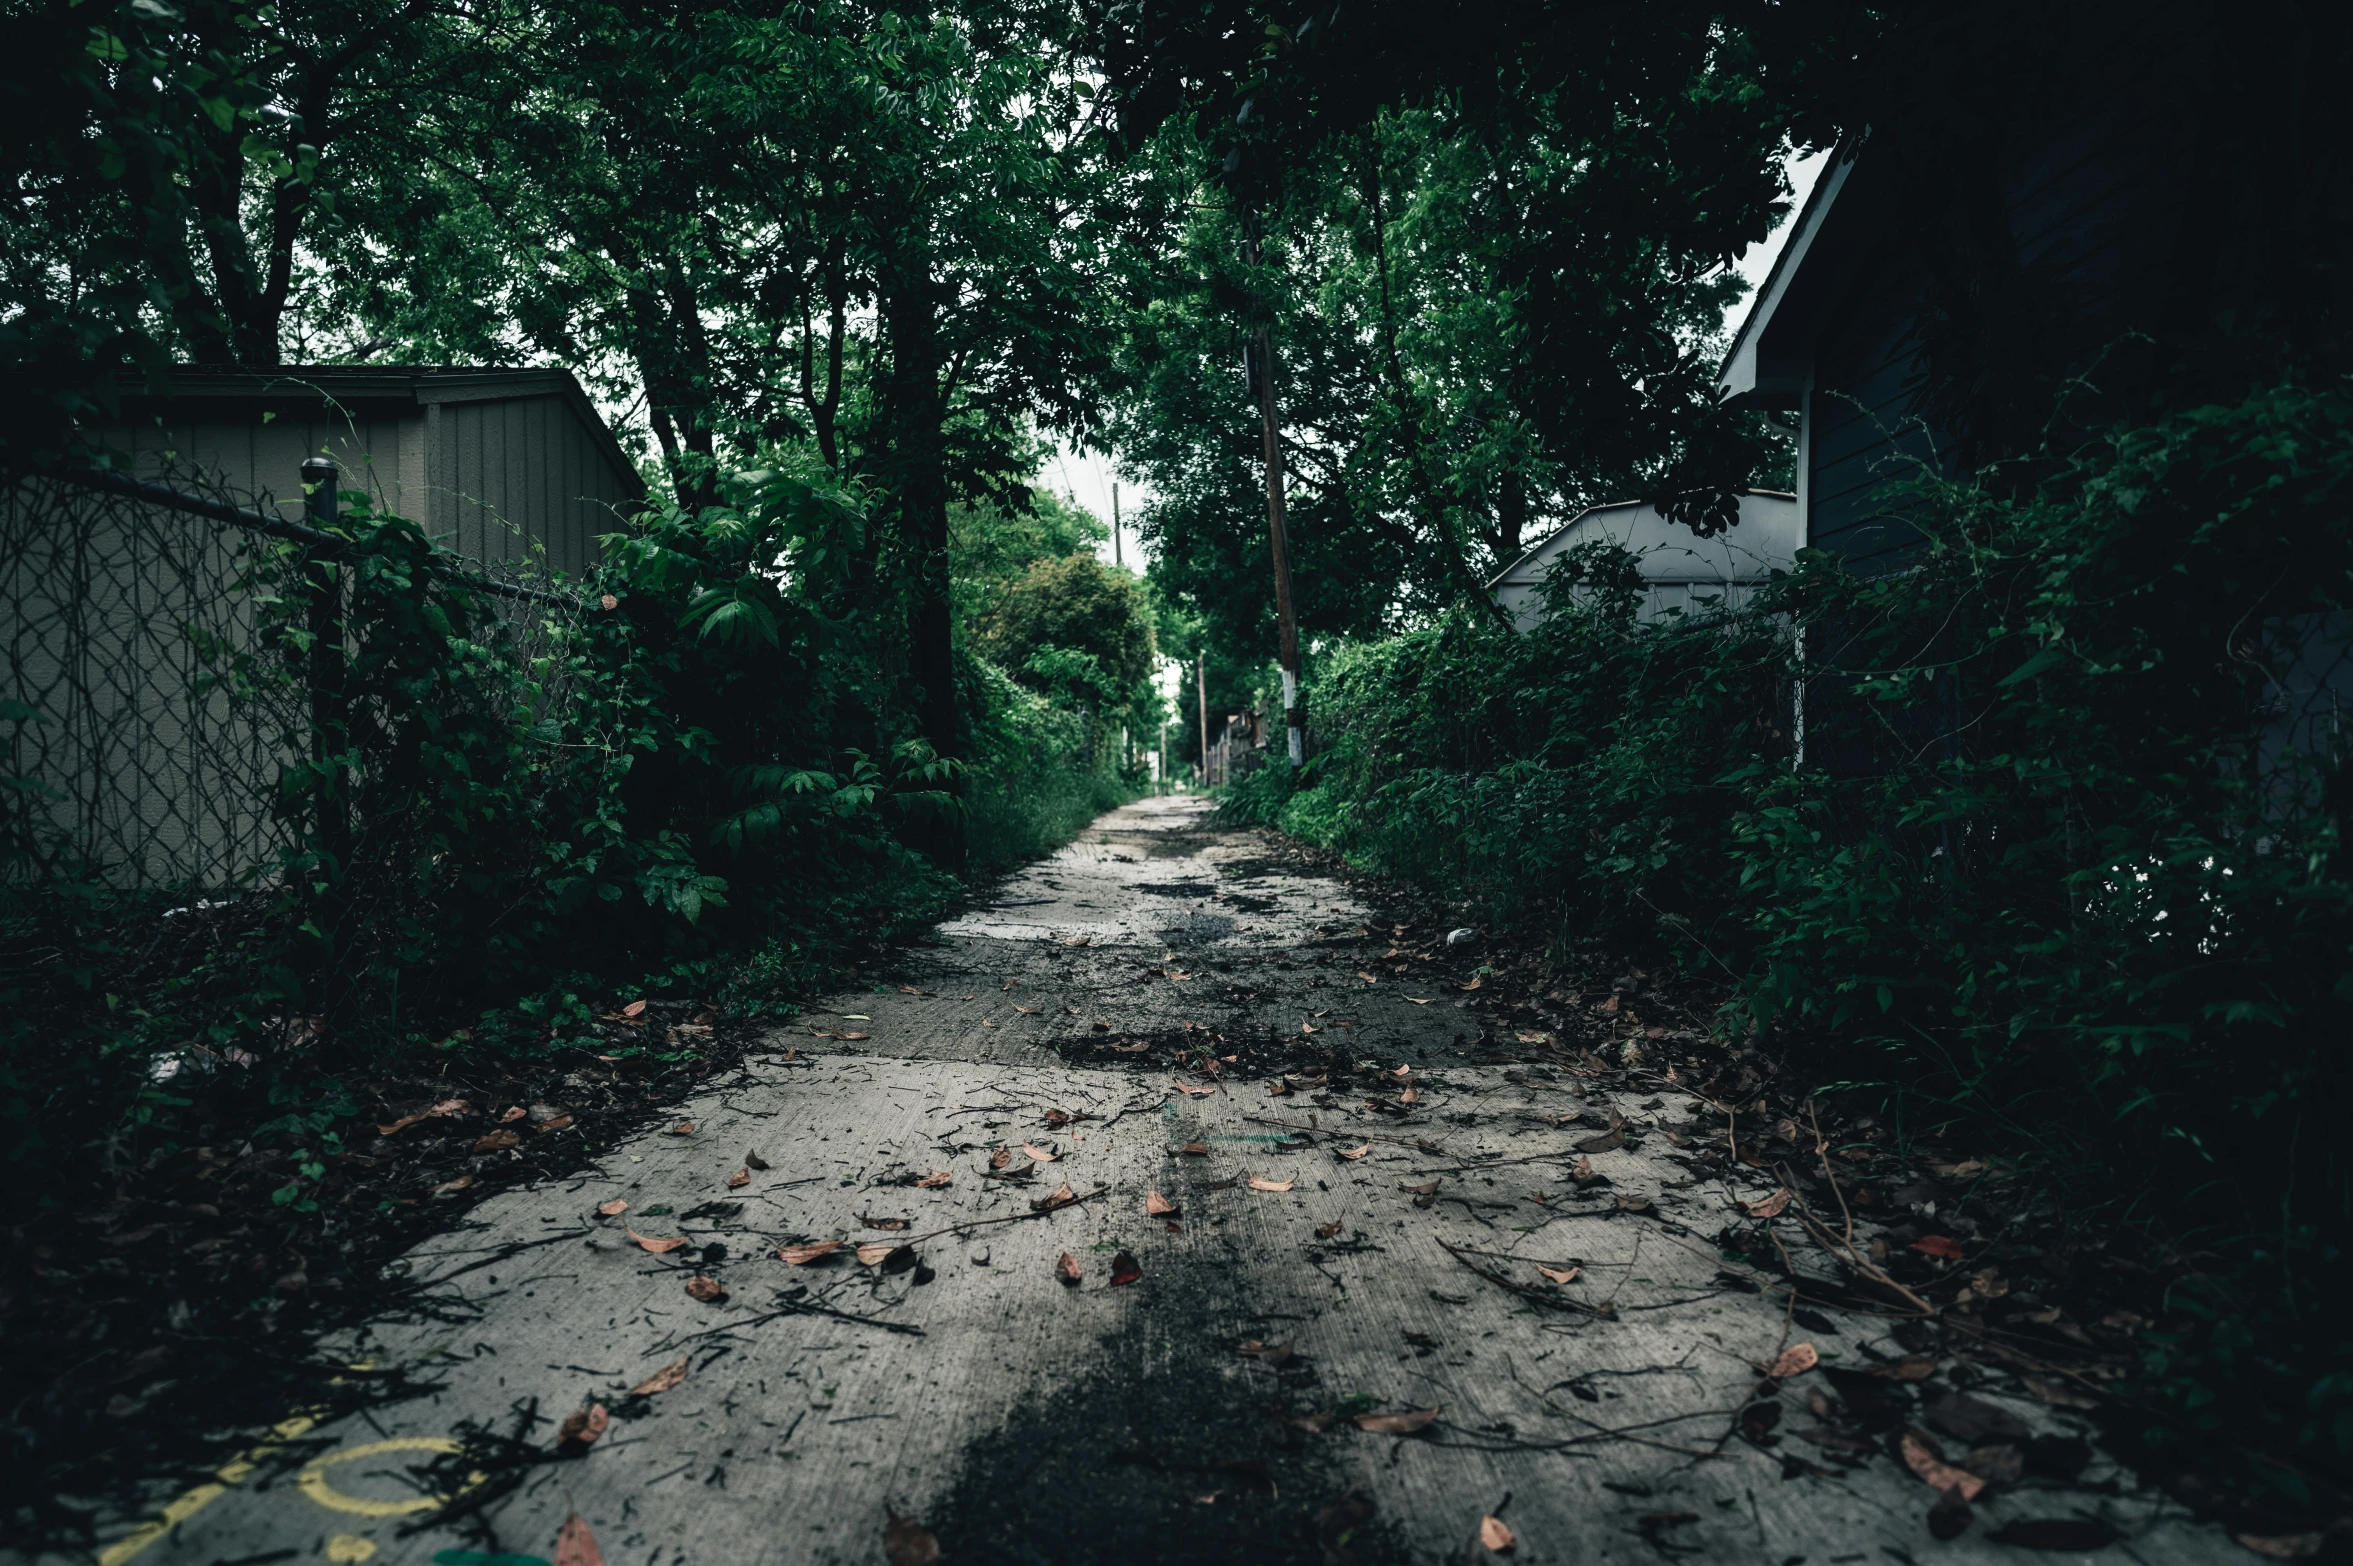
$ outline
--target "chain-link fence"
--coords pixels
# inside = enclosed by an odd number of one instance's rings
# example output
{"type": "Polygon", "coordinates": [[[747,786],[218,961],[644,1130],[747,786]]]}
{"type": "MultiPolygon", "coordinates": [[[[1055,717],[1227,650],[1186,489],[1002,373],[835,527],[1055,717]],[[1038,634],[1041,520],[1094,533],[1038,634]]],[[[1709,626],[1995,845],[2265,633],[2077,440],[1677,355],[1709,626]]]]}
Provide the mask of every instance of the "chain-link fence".
{"type": "MultiPolygon", "coordinates": [[[[85,874],[121,888],[178,886],[205,892],[247,887],[274,872],[285,830],[271,808],[288,736],[301,733],[307,693],[296,684],[240,677],[262,656],[258,632],[274,554],[307,533],[267,494],[233,494],[216,478],[182,472],[161,483],[50,474],[0,479],[0,856],[0,878],[19,883],[85,874]]],[[[489,578],[451,558],[450,567],[482,582],[528,668],[572,610],[569,600],[513,578],[489,578]]],[[[561,690],[543,690],[541,704],[561,703],[561,690]]]]}

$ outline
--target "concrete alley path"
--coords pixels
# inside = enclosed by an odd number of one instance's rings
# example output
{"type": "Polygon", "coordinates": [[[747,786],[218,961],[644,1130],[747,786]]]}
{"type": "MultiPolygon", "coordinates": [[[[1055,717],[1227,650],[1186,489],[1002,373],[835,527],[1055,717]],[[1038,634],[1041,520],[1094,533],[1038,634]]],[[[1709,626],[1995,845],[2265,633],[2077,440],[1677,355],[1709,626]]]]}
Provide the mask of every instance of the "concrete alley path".
{"type": "MultiPolygon", "coordinates": [[[[1697,1102],[1504,1059],[1469,996],[1383,968],[1360,939],[1368,913],[1339,881],[1299,873],[1258,835],[1215,828],[1197,800],[1157,798],[1108,814],[1071,847],[1007,881],[882,982],[779,1029],[742,1069],[573,1179],[498,1194],[408,1259],[436,1303],[336,1346],[353,1364],[400,1368],[431,1391],[313,1428],[301,1413],[213,1488],[157,1497],[169,1527],[118,1526],[104,1566],[234,1566],[318,1561],[520,1566],[556,1559],[559,1527],[577,1509],[611,1564],[718,1566],[884,1561],[886,1518],[914,1518],[951,1562],[1444,1562],[1490,1558],[1477,1533],[1492,1513],[1516,1535],[1513,1562],[1969,1563],[2035,1557],[1991,1534],[2022,1520],[2105,1520],[2121,1542],[2054,1558],[2195,1562],[2238,1552],[2099,1458],[2072,1487],[2026,1479],[1977,1503],[1974,1529],[1945,1543],[1927,1525],[1936,1492],[1888,1458],[1794,1435],[1908,1353],[1882,1317],[1800,1311],[1727,1269],[1711,1238],[1772,1183],[1702,1181],[1674,1159],[1670,1131],[1706,1129],[1697,1102]],[[561,1419],[595,1401],[611,1422],[582,1456],[544,1463],[561,1419]],[[1770,1420],[1751,1411],[1763,1366],[1805,1343],[1828,1369],[1788,1373],[1770,1420]],[[1345,1070],[1251,1076],[1243,1045],[1335,1058],[1345,1070]],[[778,1249],[840,1241],[841,1250],[796,1267],[778,1249]]],[[[1970,1395],[2046,1440],[2087,1431],[2079,1416],[2018,1394],[1992,1361],[1970,1395]]]]}

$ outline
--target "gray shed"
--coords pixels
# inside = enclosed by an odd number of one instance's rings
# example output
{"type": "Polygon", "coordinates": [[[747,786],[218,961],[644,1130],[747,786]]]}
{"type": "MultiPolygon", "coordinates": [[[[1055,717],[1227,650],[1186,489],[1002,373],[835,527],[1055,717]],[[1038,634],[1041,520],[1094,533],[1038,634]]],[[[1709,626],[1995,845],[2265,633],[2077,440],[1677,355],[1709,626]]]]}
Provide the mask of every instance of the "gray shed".
{"type": "Polygon", "coordinates": [[[1581,543],[1606,539],[1635,555],[1646,592],[1645,618],[1657,619],[1674,612],[1689,615],[1740,607],[1749,589],[1791,565],[1802,542],[1795,496],[1758,490],[1740,498],[1739,520],[1724,532],[1703,540],[1687,527],[1669,520],[1651,503],[1631,501],[1592,507],[1523,553],[1486,585],[1519,630],[1529,629],[1542,619],[1541,587],[1548,572],[1565,552],[1581,543]]]}
{"type": "Polygon", "coordinates": [[[569,371],[326,366],[263,371],[182,367],[171,371],[168,391],[157,395],[141,377],[125,380],[121,422],[91,429],[92,439],[135,457],[137,475],[166,482],[200,473],[236,493],[273,494],[283,515],[297,519],[302,503],[297,473],[303,457],[325,451],[339,460],[345,489],[367,489],[380,507],[414,519],[455,551],[487,566],[520,565],[540,548],[553,571],[577,575],[596,559],[596,537],[618,527],[618,512],[641,499],[645,490],[634,466],[569,371]]]}
{"type": "MultiPolygon", "coordinates": [[[[279,719],[229,699],[224,656],[253,647],[257,603],[244,574],[259,536],[181,507],[91,489],[41,474],[0,487],[0,778],[0,881],[55,874],[80,865],[118,884],[237,888],[272,873],[282,833],[268,806],[283,752],[279,719]]],[[[135,476],[300,520],[302,460],[324,450],[339,460],[342,488],[363,490],[497,575],[583,575],[597,557],[597,535],[614,531],[645,492],[633,466],[570,374],[563,371],[328,368],[263,372],[180,368],[162,391],[127,380],[118,421],[86,429],[88,439],[131,456],[135,476]]],[[[528,636],[553,612],[499,598],[492,605],[528,636]]]]}

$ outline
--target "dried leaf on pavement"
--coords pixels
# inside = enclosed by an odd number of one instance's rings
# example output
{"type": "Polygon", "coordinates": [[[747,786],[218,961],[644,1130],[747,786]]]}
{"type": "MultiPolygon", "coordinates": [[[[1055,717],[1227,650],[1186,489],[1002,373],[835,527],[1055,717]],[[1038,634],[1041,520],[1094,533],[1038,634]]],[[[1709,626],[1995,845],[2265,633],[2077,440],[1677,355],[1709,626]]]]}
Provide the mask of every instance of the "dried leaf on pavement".
{"type": "Polygon", "coordinates": [[[880,1265],[898,1246],[896,1242],[883,1241],[858,1244],[855,1251],[857,1261],[862,1265],[871,1267],[880,1265]]]}
{"type": "Polygon", "coordinates": [[[789,1265],[804,1266],[820,1260],[833,1254],[840,1249],[840,1243],[835,1241],[823,1241],[809,1244],[785,1245],[776,1252],[777,1256],[789,1265]]]}
{"type": "Polygon", "coordinates": [[[1743,1202],[1743,1210],[1752,1218],[1769,1219],[1780,1215],[1786,1208],[1792,1194],[1788,1188],[1783,1187],[1768,1197],[1754,1202],[1743,1202]]]}
{"type": "Polygon", "coordinates": [[[519,1133],[507,1128],[487,1133],[473,1142],[471,1150],[477,1154],[498,1151],[518,1146],[521,1139],[519,1133]]]}
{"type": "Polygon", "coordinates": [[[1013,1156],[1010,1148],[1000,1146],[992,1154],[989,1160],[989,1164],[992,1169],[1005,1169],[1010,1165],[1013,1156]]]}
{"type": "Polygon", "coordinates": [[[1928,1356],[1915,1354],[1898,1361],[1871,1366],[1868,1373],[1877,1378],[1909,1382],[1926,1380],[1936,1373],[1936,1361],[1928,1356]]]}
{"type": "Polygon", "coordinates": [[[750,1173],[748,1169],[740,1169],[728,1177],[726,1184],[729,1189],[739,1189],[747,1185],[750,1180],[750,1173]]]}
{"type": "Polygon", "coordinates": [[[1573,1282],[1581,1275],[1581,1268],[1573,1266],[1565,1269],[1557,1269],[1539,1264],[1536,1270],[1545,1278],[1556,1284],[1565,1285],[1573,1282]]]}
{"type": "Polygon", "coordinates": [[[1289,1179],[1278,1181],[1255,1175],[1247,1177],[1247,1185],[1255,1191],[1278,1193],[1292,1191],[1295,1182],[1289,1179]]]}
{"type": "Polygon", "coordinates": [[[1254,1339],[1248,1339],[1239,1344],[1236,1351],[1240,1356],[1253,1358],[1272,1368],[1278,1368],[1293,1358],[1294,1340],[1287,1339],[1278,1343],[1270,1344],[1254,1339]]]}
{"type": "Polygon", "coordinates": [[[471,1175],[459,1177],[432,1187],[428,1195],[436,1197],[459,1192],[471,1187],[475,1182],[471,1175]]]}
{"type": "Polygon", "coordinates": [[[1964,1500],[1974,1500],[1985,1488],[1984,1481],[1973,1474],[1944,1462],[1931,1446],[1916,1434],[1906,1433],[1901,1439],[1900,1450],[1907,1467],[1924,1482],[1939,1490],[1959,1490],[1964,1500]]]}
{"type": "Polygon", "coordinates": [[[1578,1151],[1585,1154],[1613,1151],[1623,1147],[1625,1140],[1625,1128],[1620,1126],[1600,1134],[1580,1140],[1576,1145],[1578,1151]]]}
{"type": "Polygon", "coordinates": [[[1156,1191],[1147,1191],[1145,1211],[1148,1217],[1170,1216],[1178,1213],[1180,1209],[1156,1191]]]}
{"type": "Polygon", "coordinates": [[[1330,1239],[1337,1235],[1343,1226],[1342,1220],[1335,1219],[1328,1223],[1318,1226],[1315,1231],[1316,1237],[1320,1239],[1330,1239]]]}
{"type": "Polygon", "coordinates": [[[1367,1156],[1372,1149],[1369,1142],[1352,1149],[1339,1149],[1338,1156],[1343,1159],[1352,1161],[1361,1159],[1367,1156]]]}
{"type": "Polygon", "coordinates": [[[664,1367],[630,1389],[632,1395],[653,1395],[673,1389],[682,1384],[687,1374],[688,1359],[682,1356],[664,1367]]]}
{"type": "Polygon", "coordinates": [[[894,1516],[888,1516],[883,1532],[883,1546],[888,1566],[935,1566],[943,1558],[935,1537],[913,1520],[894,1516]]]}
{"type": "Polygon", "coordinates": [[[1943,1235],[1928,1235],[1912,1242],[1910,1249],[1941,1259],[1959,1260],[1963,1254],[1961,1246],[1953,1238],[1943,1235]]]}
{"type": "Polygon", "coordinates": [[[1407,1435],[1422,1431],[1437,1419],[1440,1409],[1433,1408],[1396,1414],[1358,1414],[1354,1420],[1360,1429],[1377,1434],[1407,1435]]]}
{"type": "Polygon", "coordinates": [[[596,1212],[601,1216],[616,1216],[626,1211],[630,1203],[625,1199],[617,1198],[597,1205],[596,1212]]]}
{"type": "Polygon", "coordinates": [[[1773,1380],[1790,1379],[1815,1367],[1819,1360],[1818,1352],[1810,1342],[1802,1342],[1790,1346],[1762,1368],[1763,1376],[1773,1380]]]}
{"type": "Polygon", "coordinates": [[[1055,1274],[1059,1281],[1066,1286],[1075,1286],[1081,1281],[1082,1273],[1080,1264],[1072,1254],[1065,1252],[1059,1258],[1055,1266],[1055,1274]]]}
{"type": "Polygon", "coordinates": [[[626,1228],[625,1232],[647,1252],[655,1254],[664,1254],[677,1250],[688,1243],[685,1237],[649,1237],[638,1234],[633,1228],[626,1228]]]}
{"type": "Polygon", "coordinates": [[[669,1134],[677,1136],[684,1136],[691,1135],[696,1129],[693,1122],[681,1122],[671,1128],[669,1134]]]}
{"type": "Polygon", "coordinates": [[[1182,1145],[1178,1150],[1179,1154],[1185,1156],[1207,1156],[1210,1150],[1204,1142],[1194,1141],[1182,1145]]]}
{"type": "Polygon", "coordinates": [[[1076,1194],[1066,1182],[1047,1196],[1033,1200],[1031,1204],[1032,1210],[1038,1212],[1049,1212],[1077,1201],[1076,1194]]]}
{"type": "Polygon", "coordinates": [[[647,1000],[640,999],[631,1002],[621,1008],[620,1015],[626,1018],[635,1018],[643,1014],[647,1007],[647,1000]]]}
{"type": "Polygon", "coordinates": [[[2317,1532],[2299,1534],[2262,1536],[2241,1533],[2233,1535],[2235,1542],[2258,1555],[2280,1560],[2301,1560],[2318,1556],[2325,1542],[2325,1535],[2317,1532]]]}
{"type": "Polygon", "coordinates": [[[1141,1278],[1140,1266],[1132,1254],[1121,1249],[1113,1256],[1110,1284],[1115,1287],[1134,1283],[1141,1278]]]}
{"type": "Polygon", "coordinates": [[[1058,1154],[1031,1144],[1023,1143],[1023,1150],[1034,1162],[1042,1164],[1058,1161],[1058,1154]]]}
{"type": "Polygon", "coordinates": [[[728,1290],[717,1280],[707,1276],[697,1275],[688,1279],[685,1285],[685,1292],[692,1298],[702,1303],[723,1304],[729,1299],[728,1290]]]}
{"type": "Polygon", "coordinates": [[[1958,1487],[1944,1490],[1928,1512],[1927,1524],[1932,1537],[1947,1541],[1959,1537],[1973,1522],[1973,1513],[1958,1487]]]}
{"type": "Polygon", "coordinates": [[[951,1185],[953,1177],[951,1171],[940,1170],[931,1172],[915,1183],[919,1189],[938,1189],[951,1185]]]}
{"type": "Polygon", "coordinates": [[[1497,1553],[1509,1552],[1516,1545],[1516,1537],[1511,1529],[1499,1519],[1491,1515],[1482,1517],[1479,1529],[1479,1541],[1487,1550],[1497,1553]]]}
{"type": "Polygon", "coordinates": [[[559,1427],[557,1443],[559,1447],[584,1448],[597,1441],[609,1426],[609,1412],[603,1405],[592,1403],[567,1415],[559,1427]]]}
{"type": "Polygon", "coordinates": [[[747,1151],[744,1160],[744,1164],[747,1169],[757,1172],[763,1172],[770,1169],[770,1164],[755,1152],[747,1151]]]}
{"type": "Polygon", "coordinates": [[[556,1542],[552,1566],[604,1566],[603,1557],[593,1534],[586,1523],[577,1513],[572,1513],[562,1526],[556,1542]]]}

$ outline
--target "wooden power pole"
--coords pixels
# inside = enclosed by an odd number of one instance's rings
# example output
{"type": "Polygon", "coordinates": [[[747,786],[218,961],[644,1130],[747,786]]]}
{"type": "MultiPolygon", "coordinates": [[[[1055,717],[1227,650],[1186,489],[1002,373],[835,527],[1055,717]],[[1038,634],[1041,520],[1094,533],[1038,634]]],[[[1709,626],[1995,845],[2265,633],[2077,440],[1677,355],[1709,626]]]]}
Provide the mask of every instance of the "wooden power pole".
{"type": "Polygon", "coordinates": [[[1207,786],[1209,779],[1209,745],[1208,736],[1204,650],[1197,654],[1197,696],[1200,738],[1200,769],[1203,786],[1207,786]]]}
{"type": "MultiPolygon", "coordinates": [[[[1262,325],[1255,336],[1256,382],[1261,422],[1270,543],[1278,618],[1278,657],[1283,684],[1283,701],[1289,763],[1294,769],[1303,764],[1303,714],[1298,704],[1299,666],[1297,622],[1293,603],[1284,498],[1283,464],[1274,394],[1275,364],[1269,330],[1262,325]]],[[[1261,263],[1260,224],[1255,211],[1246,219],[1245,232],[1248,259],[1254,267],[1261,263]]]]}

